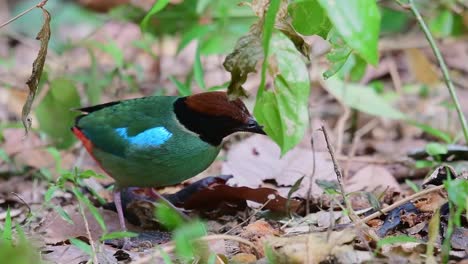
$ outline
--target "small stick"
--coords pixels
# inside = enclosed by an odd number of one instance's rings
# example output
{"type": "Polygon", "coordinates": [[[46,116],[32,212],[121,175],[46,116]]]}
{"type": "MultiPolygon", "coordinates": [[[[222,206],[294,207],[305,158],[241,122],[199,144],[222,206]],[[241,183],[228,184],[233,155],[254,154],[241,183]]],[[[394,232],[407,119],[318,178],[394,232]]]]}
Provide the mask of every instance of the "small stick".
{"type": "Polygon", "coordinates": [[[269,199],[259,208],[254,210],[254,212],[246,219],[240,223],[233,227],[229,230],[224,233],[226,235],[234,230],[239,227],[243,225],[249,221],[251,219],[267,205],[271,200],[269,199]]]}
{"type": "Polygon", "coordinates": [[[326,129],[322,124],[321,129],[323,133],[327,146],[327,147],[333,163],[336,176],[340,189],[341,194],[347,210],[349,211],[350,215],[354,213],[352,209],[348,199],[347,200],[346,196],[343,183],[343,177],[341,172],[341,168],[340,168],[336,159],[335,156],[333,148],[330,143],[329,140],[328,134],[326,129]]]}
{"type": "Polygon", "coordinates": [[[312,153],[313,165],[312,173],[310,176],[309,183],[309,187],[307,192],[306,207],[306,214],[307,216],[310,212],[310,201],[312,198],[313,179],[314,179],[316,168],[316,155],[315,151],[313,135],[312,135],[310,140],[312,153]]]}
{"type": "Polygon", "coordinates": [[[383,214],[388,212],[412,200],[420,197],[424,195],[435,191],[441,190],[445,187],[442,185],[438,186],[437,186],[427,189],[421,191],[405,198],[396,202],[391,205],[380,210],[362,219],[356,223],[355,224],[355,225],[364,224],[371,220],[380,216],[383,214]]]}
{"type": "Polygon", "coordinates": [[[362,231],[372,238],[373,240],[378,241],[379,239],[378,235],[364,223],[361,222],[359,217],[355,213],[349,200],[346,196],[343,183],[343,177],[341,171],[341,169],[338,164],[335,157],[334,152],[329,140],[326,128],[322,125],[321,129],[324,135],[327,146],[334,166],[334,170],[337,177],[337,180],[339,184],[341,194],[345,204],[345,207],[351,220],[355,223],[360,223],[355,225],[358,227],[365,227],[362,231]]]}
{"type": "Polygon", "coordinates": [[[95,244],[91,235],[91,231],[90,230],[88,221],[82,204],[80,200],[78,198],[78,204],[80,213],[83,219],[86,231],[86,233],[88,237],[90,245],[93,251],[93,262],[95,263],[99,263],[98,261],[96,248],[95,244]]]}
{"type": "Polygon", "coordinates": [[[48,0],[44,0],[39,3],[33,6],[22,12],[16,16],[5,22],[0,25],[0,28],[4,27],[9,24],[13,22],[31,11],[36,8],[43,8],[45,4],[46,4],[48,0]]]}

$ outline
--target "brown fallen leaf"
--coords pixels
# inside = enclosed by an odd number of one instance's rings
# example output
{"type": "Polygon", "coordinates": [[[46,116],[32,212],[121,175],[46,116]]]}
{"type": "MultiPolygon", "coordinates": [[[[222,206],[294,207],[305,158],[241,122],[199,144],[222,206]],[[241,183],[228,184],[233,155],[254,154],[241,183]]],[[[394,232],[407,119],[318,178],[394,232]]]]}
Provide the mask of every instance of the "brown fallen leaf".
{"type": "Polygon", "coordinates": [[[381,192],[385,190],[391,190],[395,192],[402,192],[401,187],[393,176],[385,167],[379,165],[375,165],[371,164],[364,167],[358,171],[349,179],[347,179],[344,187],[346,192],[368,191],[372,192],[377,191],[381,192]]]}
{"type": "MultiPolygon", "coordinates": [[[[308,191],[310,180],[310,176],[313,170],[313,155],[312,150],[304,148],[297,147],[290,151],[280,158],[280,149],[274,142],[266,137],[259,135],[255,135],[243,141],[232,146],[227,153],[227,160],[223,165],[222,170],[222,174],[230,174],[234,177],[228,181],[229,185],[244,186],[255,188],[263,185],[265,180],[274,180],[278,186],[285,187],[292,187],[301,177],[305,176],[298,190],[294,193],[293,197],[306,197],[308,191]]],[[[312,196],[319,197],[324,191],[315,183],[315,180],[335,180],[336,178],[331,160],[328,152],[315,152],[316,166],[312,189],[312,196]]],[[[290,188],[278,188],[278,192],[282,195],[286,197],[290,188]]]]}
{"type": "Polygon", "coordinates": [[[35,133],[30,133],[30,137],[24,138],[24,134],[22,129],[17,128],[9,128],[2,131],[5,141],[3,148],[7,155],[11,158],[18,164],[29,166],[36,168],[45,168],[50,167],[55,164],[55,162],[51,154],[45,150],[45,144],[40,140],[39,136],[35,133]]]}
{"type": "MultiPolygon", "coordinates": [[[[263,248],[264,250],[264,244],[268,239],[268,241],[273,237],[279,236],[280,234],[279,230],[271,226],[270,224],[263,220],[259,220],[246,226],[238,236],[239,236],[252,242],[255,246],[257,250],[259,250],[260,257],[264,256],[263,248]]],[[[250,255],[252,248],[245,245],[240,244],[240,252],[249,253],[250,255]]]]}
{"type": "MultiPolygon", "coordinates": [[[[347,261],[337,263],[361,263],[357,258],[357,256],[352,256],[353,247],[348,244],[353,242],[356,237],[355,229],[345,229],[341,231],[325,232],[289,237],[269,237],[266,244],[273,250],[277,258],[278,263],[321,263],[331,258],[346,259],[347,261]]],[[[371,258],[371,253],[366,256],[367,261],[371,258]]]]}
{"type": "Polygon", "coordinates": [[[257,260],[256,256],[252,254],[246,253],[240,253],[235,255],[229,260],[233,263],[255,263],[257,260]]]}
{"type": "Polygon", "coordinates": [[[434,65],[430,62],[422,51],[418,49],[407,49],[406,52],[408,63],[410,70],[413,74],[415,79],[419,82],[428,85],[433,85],[439,82],[438,74],[436,70],[434,65]]]}
{"type": "MultiPolygon", "coordinates": [[[[76,207],[71,206],[64,209],[69,215],[74,224],[69,223],[63,219],[54,211],[48,214],[42,224],[37,233],[40,234],[45,244],[56,244],[64,242],[71,238],[83,237],[88,238],[85,225],[82,217],[76,207]]],[[[112,211],[99,209],[99,212],[103,218],[109,232],[120,231],[120,227],[117,215],[116,213],[112,211]]],[[[87,211],[86,214],[86,218],[89,224],[89,230],[93,240],[98,240],[103,233],[102,230],[92,214],[87,211]]],[[[130,224],[129,230],[138,230],[130,224]]]]}

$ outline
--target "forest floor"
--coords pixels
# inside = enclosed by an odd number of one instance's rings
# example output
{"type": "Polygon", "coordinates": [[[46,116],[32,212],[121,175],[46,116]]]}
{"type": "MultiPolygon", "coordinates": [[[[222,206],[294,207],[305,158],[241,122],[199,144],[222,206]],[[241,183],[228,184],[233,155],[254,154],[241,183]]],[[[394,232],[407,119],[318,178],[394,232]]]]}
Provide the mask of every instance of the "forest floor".
{"type": "MultiPolygon", "coordinates": [[[[310,100],[310,127],[301,143],[282,157],[278,146],[267,137],[260,135],[235,135],[228,138],[219,157],[206,171],[182,184],[158,190],[195,219],[201,219],[208,233],[200,239],[208,246],[201,251],[215,253],[214,263],[224,263],[226,258],[238,263],[262,263],[266,257],[282,263],[439,263],[446,231],[452,227],[448,193],[443,184],[447,177],[468,179],[468,147],[451,143],[446,149],[429,130],[445,132],[457,141],[461,131],[455,113],[446,105],[450,98],[438,70],[436,61],[423,35],[411,33],[397,38],[392,37],[381,39],[379,67],[367,69],[361,84],[375,83],[410,118],[426,125],[425,131],[405,120],[392,120],[359,112],[332,96],[321,75],[326,66],[325,60],[318,59],[309,65],[312,90],[310,100]]],[[[41,132],[33,112],[33,129],[26,138],[20,124],[21,110],[27,96],[26,81],[31,72],[31,66],[40,44],[8,29],[0,38],[0,57],[7,59],[0,71],[0,223],[11,217],[13,223],[21,226],[32,245],[40,250],[42,259],[54,263],[85,263],[91,259],[97,259],[99,263],[151,263],[155,260],[163,261],[164,252],[180,258],[173,242],[174,235],[154,219],[153,199],[139,189],[133,188],[124,194],[130,230],[140,234],[131,240],[139,245],[127,251],[118,249],[116,240],[99,241],[102,236],[119,230],[119,222],[112,204],[112,179],[101,170],[78,142],[68,149],[57,149],[41,132]],[[99,218],[73,192],[75,186],[94,204],[106,227],[104,231],[99,218]],[[52,187],[58,178],[68,173],[70,177],[81,177],[76,186],[69,182],[60,188],[52,187]],[[76,239],[90,245],[95,255],[86,252],[76,239]],[[88,169],[105,176],[99,178],[88,169]]],[[[92,31],[85,27],[69,27],[62,32],[76,42],[83,38],[103,43],[111,39],[122,53],[124,60],[139,66],[138,73],[135,68],[125,69],[128,74],[145,76],[137,81],[137,90],[118,78],[113,78],[101,94],[101,102],[157,94],[176,95],[178,90],[169,77],[184,78],[192,69],[195,47],[191,44],[176,56],[177,38],[167,37],[150,47],[158,54],[158,59],[133,44],[141,35],[138,26],[127,22],[108,21],[101,27],[92,31]]],[[[440,47],[454,78],[464,113],[468,115],[468,41],[464,39],[442,41],[440,47]]],[[[60,54],[51,51],[47,60],[47,72],[74,74],[94,65],[86,48],[78,46],[60,54]]],[[[449,258],[453,263],[468,263],[468,224],[464,215],[460,226],[454,225],[449,258]]],[[[222,67],[223,56],[202,57],[207,87],[227,82],[230,76],[222,67]]],[[[95,58],[101,71],[113,69],[115,62],[113,56],[95,47],[95,58]]],[[[312,56],[321,54],[326,46],[320,38],[311,38],[312,56]]],[[[244,87],[254,96],[259,81],[259,75],[254,73],[244,87]]],[[[38,103],[50,87],[47,81],[37,97],[38,103]]],[[[373,98],[358,94],[365,105],[373,98]]],[[[252,96],[245,102],[250,108],[254,102],[252,96]]],[[[80,94],[85,93],[81,84],[80,94]]]]}

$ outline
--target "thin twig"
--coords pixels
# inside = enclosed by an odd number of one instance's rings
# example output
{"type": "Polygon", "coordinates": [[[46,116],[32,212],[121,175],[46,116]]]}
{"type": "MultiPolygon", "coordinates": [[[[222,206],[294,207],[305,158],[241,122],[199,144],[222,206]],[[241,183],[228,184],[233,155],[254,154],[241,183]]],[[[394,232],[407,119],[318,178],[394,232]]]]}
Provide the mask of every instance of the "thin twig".
{"type": "Polygon", "coordinates": [[[312,163],[313,167],[312,168],[312,172],[309,179],[309,185],[307,193],[306,206],[306,214],[307,216],[310,212],[310,201],[312,198],[312,194],[313,182],[315,174],[316,168],[316,156],[314,144],[313,133],[310,140],[311,145],[312,155],[312,163]]]}
{"type": "Polygon", "coordinates": [[[44,0],[39,3],[33,6],[22,12],[16,16],[5,22],[0,25],[0,28],[4,27],[9,24],[13,22],[21,17],[25,15],[31,11],[36,8],[43,8],[43,7],[47,2],[49,0],[44,0]]]}
{"type": "Polygon", "coordinates": [[[20,223],[19,224],[19,225],[23,225],[28,220],[32,214],[31,212],[32,212],[31,208],[27,202],[26,204],[26,201],[18,194],[14,192],[11,192],[11,194],[12,194],[18,198],[28,209],[28,213],[26,218],[20,223]]]}
{"type": "Polygon", "coordinates": [[[88,221],[84,211],[84,209],[80,200],[78,198],[78,205],[80,213],[83,219],[86,231],[87,237],[88,235],[89,242],[93,252],[93,262],[95,263],[99,263],[98,260],[96,252],[97,252],[95,244],[91,235],[91,231],[90,230],[88,221]]]}
{"type": "Polygon", "coordinates": [[[223,234],[227,235],[228,234],[237,228],[243,225],[249,221],[251,219],[267,205],[271,200],[269,199],[259,208],[254,210],[254,212],[248,217],[243,221],[230,229],[223,234]]]}
{"type": "MultiPolygon", "coordinates": [[[[199,239],[196,240],[198,241],[202,241],[206,242],[216,240],[229,240],[244,244],[252,248],[257,258],[260,256],[258,251],[255,245],[251,242],[243,238],[238,237],[236,236],[221,234],[214,234],[216,235],[211,235],[205,236],[199,239]]],[[[161,251],[168,253],[173,251],[175,248],[175,243],[172,241],[165,245],[159,250],[154,252],[154,253],[141,258],[134,262],[134,264],[139,264],[148,263],[161,255],[161,251]]]]}
{"type": "Polygon", "coordinates": [[[346,209],[347,209],[350,216],[354,214],[353,210],[349,201],[346,196],[343,183],[343,177],[341,172],[341,168],[340,168],[336,159],[335,156],[333,148],[330,143],[329,140],[328,134],[326,129],[322,124],[321,129],[322,131],[325,139],[328,150],[332,160],[333,166],[334,164],[334,169],[339,186],[341,194],[342,197],[345,204],[346,209]]]}
{"type": "Polygon", "coordinates": [[[431,47],[436,58],[439,63],[446,85],[448,89],[458,115],[459,120],[462,128],[466,144],[468,144],[468,126],[467,122],[465,118],[456,94],[455,88],[452,81],[447,67],[444,59],[430,31],[422,17],[413,0],[409,0],[409,5],[402,4],[401,2],[397,1],[399,4],[407,8],[409,7],[412,12],[416,18],[431,47]]]}
{"type": "Polygon", "coordinates": [[[443,185],[439,185],[441,186],[438,186],[423,190],[396,202],[391,205],[380,210],[360,220],[359,222],[355,223],[356,225],[366,223],[371,220],[380,216],[383,214],[388,212],[410,201],[420,197],[427,194],[436,191],[441,190],[445,187],[443,185]]]}
{"type": "Polygon", "coordinates": [[[327,131],[323,125],[321,128],[324,135],[327,147],[329,151],[334,166],[334,170],[336,175],[340,190],[345,206],[345,208],[348,213],[349,218],[355,223],[360,223],[355,225],[358,227],[363,227],[363,232],[365,233],[375,241],[379,241],[379,238],[373,230],[368,226],[367,226],[365,222],[360,222],[360,218],[356,215],[349,200],[346,195],[344,188],[343,181],[343,176],[341,172],[341,168],[339,166],[334,153],[333,148],[330,144],[327,131]]]}

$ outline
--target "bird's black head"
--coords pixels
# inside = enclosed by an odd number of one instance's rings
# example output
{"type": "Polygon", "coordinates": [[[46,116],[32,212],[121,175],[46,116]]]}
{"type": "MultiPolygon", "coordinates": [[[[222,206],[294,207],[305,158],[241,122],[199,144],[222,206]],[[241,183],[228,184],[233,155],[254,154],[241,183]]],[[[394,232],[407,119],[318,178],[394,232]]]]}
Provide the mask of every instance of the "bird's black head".
{"type": "Polygon", "coordinates": [[[218,146],[222,141],[224,137],[236,132],[251,132],[261,134],[265,134],[262,128],[248,111],[244,104],[240,99],[230,100],[225,92],[207,92],[186,97],[182,97],[176,100],[174,104],[174,111],[180,123],[190,130],[199,135],[201,139],[213,145],[218,146]]]}

